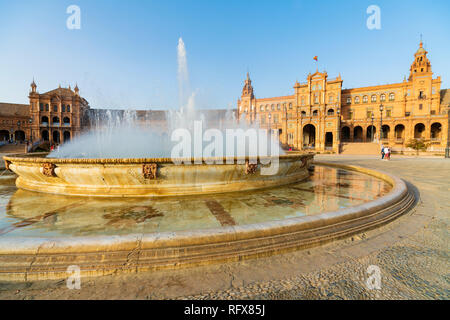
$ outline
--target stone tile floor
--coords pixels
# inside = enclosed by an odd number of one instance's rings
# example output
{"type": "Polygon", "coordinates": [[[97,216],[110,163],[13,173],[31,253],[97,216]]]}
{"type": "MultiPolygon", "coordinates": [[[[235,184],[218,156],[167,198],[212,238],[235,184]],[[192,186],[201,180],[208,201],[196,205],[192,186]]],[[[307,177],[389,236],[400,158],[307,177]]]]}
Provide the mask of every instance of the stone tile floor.
{"type": "Polygon", "coordinates": [[[432,158],[395,157],[389,162],[366,156],[317,156],[316,160],[358,165],[384,171],[397,175],[415,186],[420,198],[415,208],[406,215],[383,227],[323,246],[260,259],[180,270],[170,270],[139,274],[119,275],[82,279],[81,290],[68,290],[65,281],[40,281],[24,283],[0,283],[0,299],[297,299],[450,299],[449,223],[450,211],[450,159],[432,158]],[[378,266],[381,272],[381,290],[368,290],[366,283],[369,276],[367,270],[370,265],[378,266]]]}

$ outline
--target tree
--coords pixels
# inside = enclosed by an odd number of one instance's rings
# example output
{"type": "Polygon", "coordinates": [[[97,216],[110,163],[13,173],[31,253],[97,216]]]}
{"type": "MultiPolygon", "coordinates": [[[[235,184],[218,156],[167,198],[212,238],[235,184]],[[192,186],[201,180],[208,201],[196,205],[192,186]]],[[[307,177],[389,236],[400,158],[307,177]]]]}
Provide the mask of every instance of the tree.
{"type": "Polygon", "coordinates": [[[416,150],[416,154],[419,155],[419,151],[426,151],[428,148],[430,144],[426,141],[428,140],[418,139],[410,139],[406,145],[407,148],[410,148],[416,150]]]}

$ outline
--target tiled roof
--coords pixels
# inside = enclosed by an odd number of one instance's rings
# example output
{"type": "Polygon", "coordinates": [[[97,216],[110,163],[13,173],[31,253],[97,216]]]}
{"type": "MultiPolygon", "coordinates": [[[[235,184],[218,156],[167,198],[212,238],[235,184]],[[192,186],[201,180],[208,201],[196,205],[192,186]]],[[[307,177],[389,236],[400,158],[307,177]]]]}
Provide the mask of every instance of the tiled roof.
{"type": "Polygon", "coordinates": [[[440,104],[443,106],[450,106],[450,89],[444,89],[440,91],[441,99],[440,104]]]}
{"type": "Polygon", "coordinates": [[[74,96],[75,93],[70,89],[66,88],[59,88],[52,90],[42,94],[44,95],[56,95],[54,94],[61,96],[66,96],[70,97],[74,96]]]}
{"type": "Polygon", "coordinates": [[[4,103],[0,103],[0,116],[11,116],[9,117],[15,116],[22,117],[26,117],[30,116],[30,107],[31,106],[22,104],[4,103]]]}

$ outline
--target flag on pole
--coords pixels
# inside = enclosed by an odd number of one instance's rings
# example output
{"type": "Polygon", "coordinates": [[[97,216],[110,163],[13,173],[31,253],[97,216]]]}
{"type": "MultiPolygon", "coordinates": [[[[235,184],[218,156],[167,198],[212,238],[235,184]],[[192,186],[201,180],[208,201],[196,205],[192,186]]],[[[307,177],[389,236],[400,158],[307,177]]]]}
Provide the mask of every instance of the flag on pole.
{"type": "Polygon", "coordinates": [[[317,63],[318,59],[318,56],[316,56],[313,58],[317,63]]]}

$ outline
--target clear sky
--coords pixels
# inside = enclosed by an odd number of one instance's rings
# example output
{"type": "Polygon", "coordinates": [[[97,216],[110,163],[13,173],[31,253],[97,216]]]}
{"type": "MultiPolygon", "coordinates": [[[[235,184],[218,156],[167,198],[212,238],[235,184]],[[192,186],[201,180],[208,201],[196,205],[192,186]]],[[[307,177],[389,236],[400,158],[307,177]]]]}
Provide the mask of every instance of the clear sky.
{"type": "Polygon", "coordinates": [[[255,94],[258,98],[292,94],[295,81],[303,82],[309,72],[314,72],[316,67],[313,57],[319,56],[318,68],[327,71],[331,79],[341,73],[345,88],[399,82],[407,75],[422,34],[436,76],[442,76],[444,88],[450,88],[450,1],[380,0],[329,1],[275,0],[134,0],[129,1],[99,0],[61,0],[19,1],[0,0],[0,102],[28,103],[29,86],[34,76],[40,93],[58,87],[78,84],[81,94],[96,108],[176,108],[178,103],[177,62],[177,38],[182,37],[186,46],[191,89],[197,90],[197,108],[219,108],[234,107],[242,89],[245,74],[249,69],[255,90],[255,94]],[[81,30],[70,30],[66,27],[67,7],[74,4],[81,8],[81,30]],[[381,30],[370,30],[366,27],[367,7],[374,4],[381,8],[381,30]]]}

